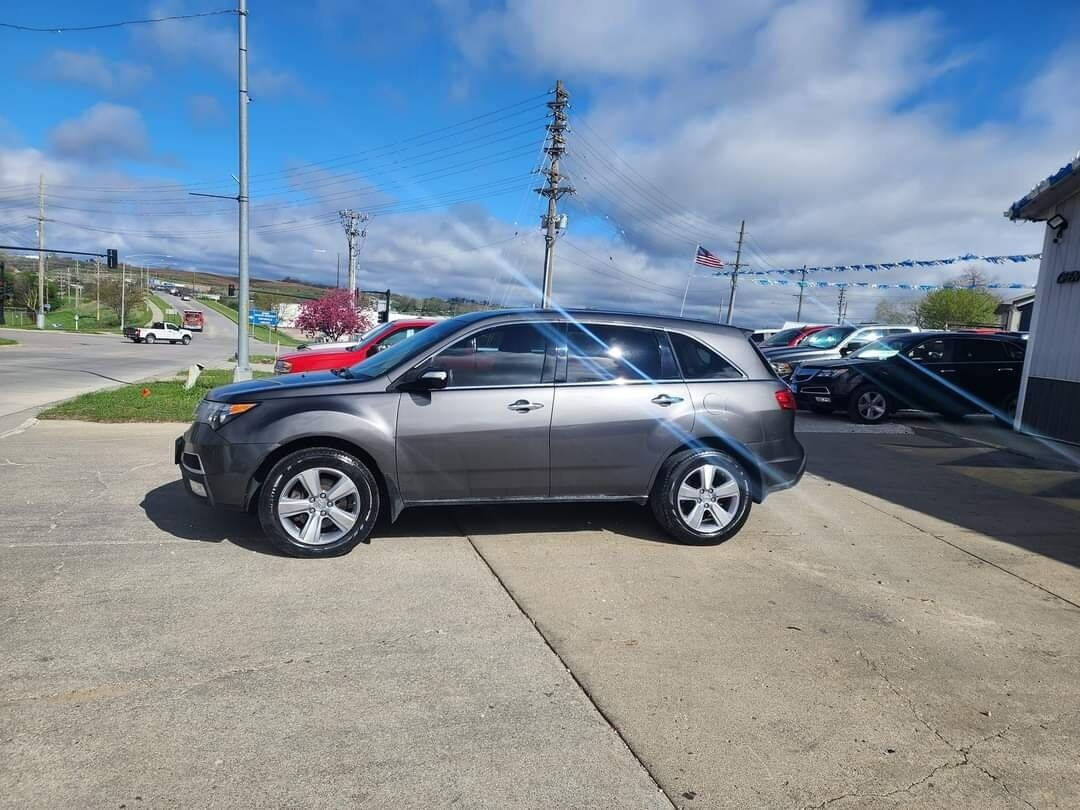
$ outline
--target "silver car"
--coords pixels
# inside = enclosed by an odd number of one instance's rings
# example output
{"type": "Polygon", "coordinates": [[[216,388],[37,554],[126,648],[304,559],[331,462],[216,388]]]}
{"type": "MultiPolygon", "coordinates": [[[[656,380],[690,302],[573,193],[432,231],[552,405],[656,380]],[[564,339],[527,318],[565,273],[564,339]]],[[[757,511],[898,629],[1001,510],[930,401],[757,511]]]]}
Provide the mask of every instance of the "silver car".
{"type": "Polygon", "coordinates": [[[744,331],[705,322],[603,312],[526,310],[472,313],[444,321],[351,368],[262,379],[215,388],[199,405],[193,426],[176,441],[175,460],[190,494],[215,506],[256,510],[269,539],[286,554],[329,557],[346,552],[370,536],[380,512],[395,520],[404,508],[418,505],[600,500],[648,503],[661,526],[674,537],[688,543],[717,543],[734,535],[746,521],[752,504],[799,481],[805,466],[804,450],[794,435],[795,401],[744,331]]]}

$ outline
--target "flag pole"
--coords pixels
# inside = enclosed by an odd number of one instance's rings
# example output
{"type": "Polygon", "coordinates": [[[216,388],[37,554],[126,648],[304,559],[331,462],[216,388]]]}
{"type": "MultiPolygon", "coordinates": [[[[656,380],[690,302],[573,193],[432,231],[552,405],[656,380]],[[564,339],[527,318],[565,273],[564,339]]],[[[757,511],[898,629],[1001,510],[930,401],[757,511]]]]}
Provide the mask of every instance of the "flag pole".
{"type": "Polygon", "coordinates": [[[699,245],[695,248],[695,252],[694,256],[684,291],[684,295],[682,300],[682,304],[680,308],[680,313],[679,318],[683,317],[684,310],[689,288],[694,272],[695,264],[696,266],[697,252],[701,246],[699,245]]]}

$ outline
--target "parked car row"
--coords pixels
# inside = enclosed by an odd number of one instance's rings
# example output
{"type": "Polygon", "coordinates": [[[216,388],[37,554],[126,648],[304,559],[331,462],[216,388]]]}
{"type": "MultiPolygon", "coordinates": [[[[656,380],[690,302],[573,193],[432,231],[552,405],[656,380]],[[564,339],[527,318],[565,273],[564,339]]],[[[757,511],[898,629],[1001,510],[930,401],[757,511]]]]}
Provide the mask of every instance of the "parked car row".
{"type": "MultiPolygon", "coordinates": [[[[989,413],[1008,421],[1015,412],[1026,346],[1024,339],[1012,335],[962,332],[916,332],[887,335],[839,358],[822,355],[796,360],[789,381],[799,406],[822,414],[845,410],[853,421],[869,424],[879,423],[902,408],[931,411],[952,419],[975,413],[989,413]]],[[[784,363],[792,364],[790,356],[784,363]]]]}

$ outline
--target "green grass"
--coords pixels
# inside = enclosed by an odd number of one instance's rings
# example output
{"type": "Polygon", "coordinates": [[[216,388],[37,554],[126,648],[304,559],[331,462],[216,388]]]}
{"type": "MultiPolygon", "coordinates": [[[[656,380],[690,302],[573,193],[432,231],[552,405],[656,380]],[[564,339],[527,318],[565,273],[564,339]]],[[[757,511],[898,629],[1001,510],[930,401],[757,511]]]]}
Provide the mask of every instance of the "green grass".
{"type": "MultiPolygon", "coordinates": [[[[187,373],[182,371],[176,380],[152,382],[85,394],[55,406],[39,414],[38,418],[122,423],[137,422],[191,422],[196,405],[212,388],[232,382],[232,370],[204,370],[191,390],[182,389],[187,373]]],[[[254,372],[255,377],[272,376],[264,372],[254,372]]]]}
{"type": "MultiPolygon", "coordinates": [[[[93,298],[80,298],[78,332],[92,333],[103,332],[120,332],[120,320],[118,314],[110,308],[103,305],[100,309],[101,319],[97,318],[97,305],[93,298]]],[[[74,297],[65,298],[52,310],[45,313],[45,328],[49,331],[75,331],[75,314],[74,297]]],[[[150,313],[146,306],[130,307],[127,312],[127,325],[144,325],[149,321],[150,313]]],[[[22,324],[9,323],[12,328],[35,328],[35,314],[28,313],[22,324]]],[[[9,316],[8,321],[14,320],[9,316]]]]}
{"type": "Polygon", "coordinates": [[[14,340],[5,338],[0,338],[0,346],[17,345],[18,342],[14,340]]]}
{"type": "Polygon", "coordinates": [[[160,310],[166,322],[170,322],[180,324],[180,314],[175,314],[171,315],[166,313],[172,306],[155,294],[150,294],[148,297],[160,310]]]}
{"type": "MultiPolygon", "coordinates": [[[[271,331],[269,327],[263,326],[252,326],[251,335],[254,339],[273,344],[277,342],[281,345],[293,347],[298,346],[302,342],[277,330],[271,331]]],[[[237,311],[219,302],[209,299],[205,299],[201,302],[227,317],[235,323],[238,319],[237,311]]]]}
{"type": "Polygon", "coordinates": [[[277,358],[272,355],[253,354],[249,356],[249,362],[254,363],[271,364],[275,362],[277,358]]]}

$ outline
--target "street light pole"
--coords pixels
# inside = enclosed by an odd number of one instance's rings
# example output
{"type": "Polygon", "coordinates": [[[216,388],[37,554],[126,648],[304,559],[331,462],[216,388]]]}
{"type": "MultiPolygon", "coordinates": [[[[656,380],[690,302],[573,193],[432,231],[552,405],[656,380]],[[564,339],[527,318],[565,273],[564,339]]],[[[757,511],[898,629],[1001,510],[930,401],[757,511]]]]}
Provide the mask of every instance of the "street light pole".
{"type": "Polygon", "coordinates": [[[238,203],[239,207],[238,266],[238,307],[237,362],[233,381],[251,380],[252,375],[249,363],[248,339],[249,325],[249,251],[248,124],[247,25],[247,0],[239,0],[238,13],[238,23],[239,155],[239,184],[238,203]]]}

